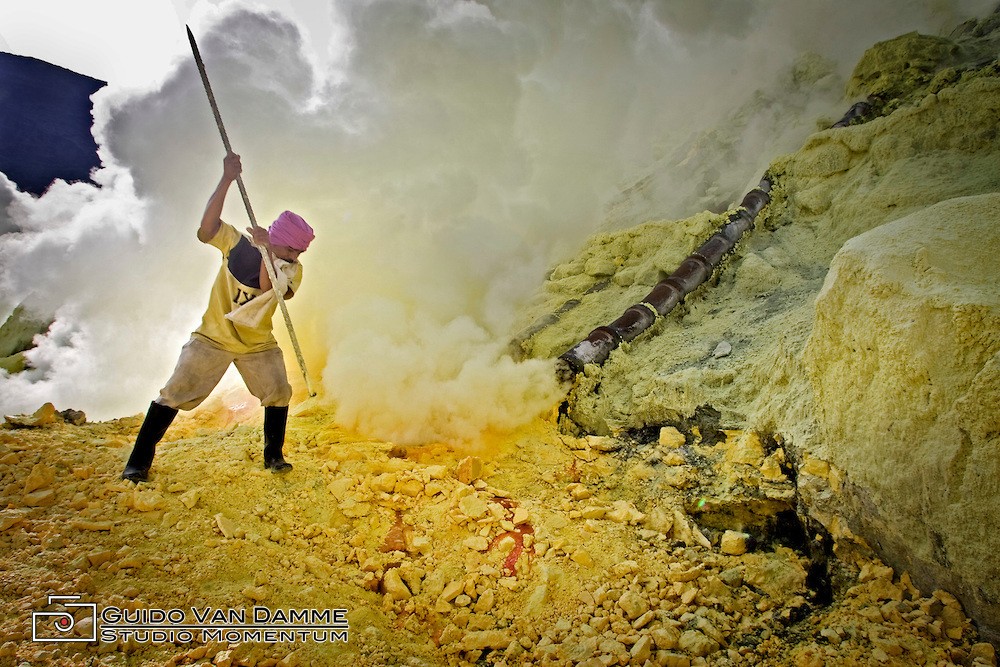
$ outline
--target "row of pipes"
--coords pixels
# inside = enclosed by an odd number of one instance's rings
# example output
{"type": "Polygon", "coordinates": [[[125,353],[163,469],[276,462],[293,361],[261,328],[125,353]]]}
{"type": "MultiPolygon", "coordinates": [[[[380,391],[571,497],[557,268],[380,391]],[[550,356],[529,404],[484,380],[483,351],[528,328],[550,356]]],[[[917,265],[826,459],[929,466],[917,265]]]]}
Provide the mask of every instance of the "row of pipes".
{"type": "MultiPolygon", "coordinates": [[[[658,316],[665,316],[690,293],[707,280],[744,234],[753,227],[754,221],[760,212],[770,201],[772,176],[765,174],[758,187],[746,194],[737,210],[729,216],[727,222],[699,248],[681,262],[677,269],[668,277],[655,285],[650,293],[640,302],[629,307],[619,318],[607,325],[596,328],[583,340],[560,356],[556,363],[556,374],[561,381],[569,381],[588,364],[602,364],[621,343],[631,341],[653,324],[658,316]]],[[[843,127],[866,120],[877,110],[874,101],[870,99],[853,105],[833,127],[843,127]]]]}
{"type": "Polygon", "coordinates": [[[771,178],[766,174],[757,187],[746,194],[737,210],[729,216],[727,222],[694,252],[684,259],[672,274],[655,285],[642,301],[629,307],[620,317],[608,325],[596,328],[582,341],[560,356],[557,361],[557,374],[560,380],[567,381],[583,370],[586,364],[602,364],[621,343],[631,341],[653,324],[658,316],[665,316],[690,293],[710,277],[725,255],[731,251],[746,231],[750,229],[759,212],[770,202],[771,178]]]}

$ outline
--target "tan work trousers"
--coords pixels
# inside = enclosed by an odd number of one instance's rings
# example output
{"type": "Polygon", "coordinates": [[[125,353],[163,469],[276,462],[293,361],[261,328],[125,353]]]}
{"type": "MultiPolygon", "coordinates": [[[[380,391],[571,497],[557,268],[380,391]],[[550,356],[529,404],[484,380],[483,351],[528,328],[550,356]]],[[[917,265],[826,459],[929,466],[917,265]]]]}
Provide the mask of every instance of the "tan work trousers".
{"type": "Polygon", "coordinates": [[[266,407],[283,407],[289,404],[293,392],[287,378],[282,352],[277,347],[255,353],[238,354],[217,348],[193,336],[184,346],[172,375],[156,400],[160,404],[180,410],[191,410],[203,402],[217,385],[231,363],[235,364],[249,391],[266,407]]]}

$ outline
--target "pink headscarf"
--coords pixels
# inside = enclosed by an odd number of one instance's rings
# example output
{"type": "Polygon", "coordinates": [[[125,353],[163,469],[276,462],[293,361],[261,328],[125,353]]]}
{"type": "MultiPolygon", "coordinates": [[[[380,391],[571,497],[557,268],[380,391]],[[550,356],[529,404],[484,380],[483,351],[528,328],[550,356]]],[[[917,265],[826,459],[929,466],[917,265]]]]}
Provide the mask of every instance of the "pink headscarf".
{"type": "Polygon", "coordinates": [[[313,230],[301,216],[286,210],[278,216],[268,229],[270,244],[285,246],[301,251],[305,251],[315,235],[313,230]]]}

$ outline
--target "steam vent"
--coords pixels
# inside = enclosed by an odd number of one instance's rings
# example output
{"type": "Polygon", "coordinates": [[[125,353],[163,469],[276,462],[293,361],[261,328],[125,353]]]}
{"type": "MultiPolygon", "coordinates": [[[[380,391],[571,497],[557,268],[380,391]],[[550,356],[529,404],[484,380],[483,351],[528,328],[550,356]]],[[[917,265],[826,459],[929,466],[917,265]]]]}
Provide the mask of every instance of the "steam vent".
{"type": "MultiPolygon", "coordinates": [[[[365,422],[346,418],[351,393],[310,398],[297,386],[289,415],[285,454],[295,470],[278,476],[263,467],[261,408],[216,398],[176,420],[159,446],[147,484],[120,480],[143,415],[88,420],[66,393],[35,397],[30,409],[5,409],[0,443],[0,666],[481,666],[550,665],[587,667],[996,665],[1000,626],[1000,14],[992,13],[938,37],[912,32],[869,47],[847,81],[841,105],[784,154],[754,155],[707,132],[623,190],[608,218],[639,210],[658,182],[700,178],[710,171],[709,153],[760,167],[720,205],[702,191],[697,215],[674,221],[667,211],[593,235],[577,254],[554,266],[517,315],[509,346],[517,363],[534,364],[557,389],[542,414],[516,426],[499,422],[473,440],[368,436],[388,411],[365,422]]],[[[48,302],[41,314],[20,309],[0,333],[9,359],[0,386],[31,376],[47,388],[54,345],[85,344],[84,335],[61,324],[66,309],[48,302]]],[[[193,65],[169,89],[210,120],[193,65]]],[[[316,251],[304,255],[305,287],[335,263],[316,251]]],[[[184,327],[163,296],[158,334],[184,327]]],[[[387,342],[384,358],[361,359],[373,377],[396,362],[387,342]]],[[[203,39],[210,72],[226,41],[203,39]]],[[[77,395],[115,381],[94,371],[77,395]]],[[[143,187],[176,176],[153,170],[135,179],[143,187]]],[[[222,76],[217,94],[224,113],[235,110],[222,76]]],[[[505,356],[487,380],[498,381],[516,363],[505,356]]],[[[305,326],[305,353],[312,363],[320,347],[305,326]]],[[[130,362],[140,375],[150,353],[141,349],[130,362]]],[[[302,322],[309,293],[289,305],[302,322]]],[[[80,248],[100,261],[99,247],[80,237],[80,248]]],[[[132,106],[154,115],[158,107],[144,100],[132,106]]],[[[808,61],[795,74],[808,79],[808,61]]]]}

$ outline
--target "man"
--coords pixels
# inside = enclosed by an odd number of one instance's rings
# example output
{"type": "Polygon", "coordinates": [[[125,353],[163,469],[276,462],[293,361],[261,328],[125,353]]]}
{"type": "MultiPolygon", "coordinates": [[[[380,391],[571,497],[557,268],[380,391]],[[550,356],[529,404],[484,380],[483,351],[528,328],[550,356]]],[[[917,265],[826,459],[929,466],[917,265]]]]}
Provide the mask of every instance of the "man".
{"type": "Polygon", "coordinates": [[[277,301],[264,261],[262,248],[276,265],[275,276],[285,299],[292,298],[301,283],[303,269],[297,259],[314,238],[314,231],[301,217],[289,211],[282,213],[268,229],[248,228],[253,243],[220,218],[227,192],[242,170],[240,156],[229,152],[224,159],[222,178],[209,199],[197,233],[198,239],[219,249],[224,256],[202,322],[183,349],[173,374],[149,408],[121,478],[137,483],[147,481],[156,445],[162,438],[179,410],[192,410],[211,393],[231,363],[235,363],[249,390],[264,405],[264,465],[273,472],[285,472],[292,468],[282,454],[291,388],[287,379],[283,358],[271,331],[271,320],[277,301]]]}

